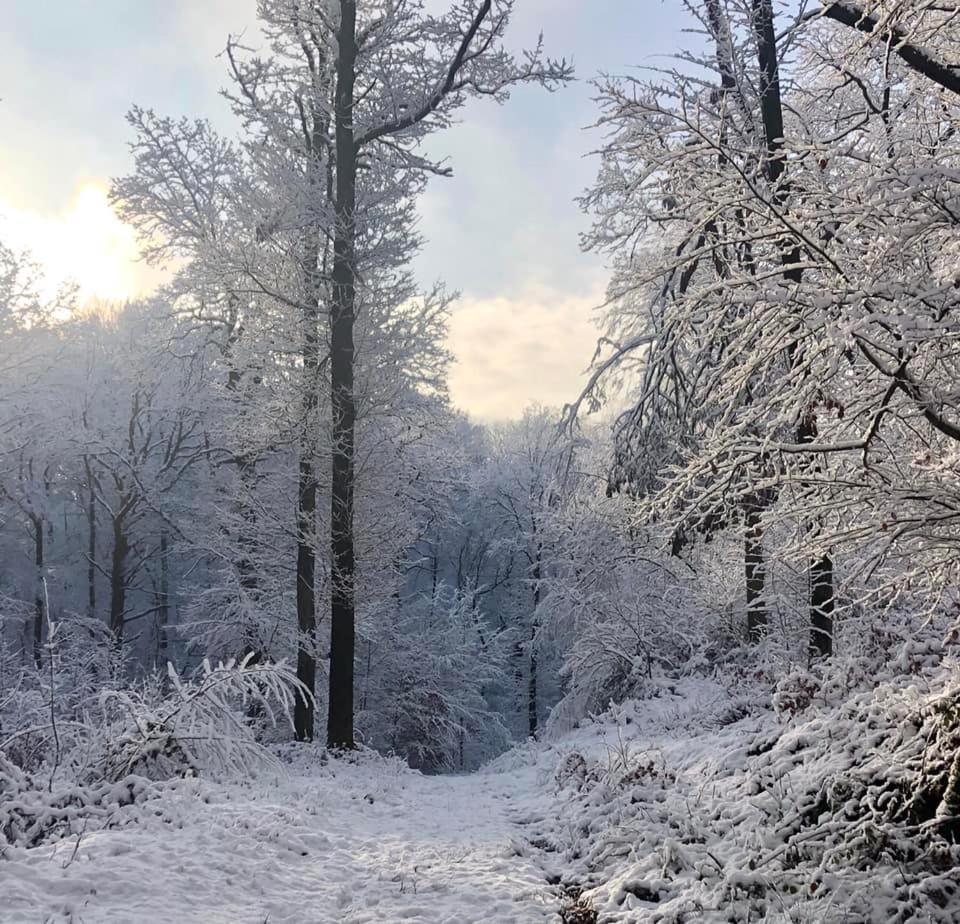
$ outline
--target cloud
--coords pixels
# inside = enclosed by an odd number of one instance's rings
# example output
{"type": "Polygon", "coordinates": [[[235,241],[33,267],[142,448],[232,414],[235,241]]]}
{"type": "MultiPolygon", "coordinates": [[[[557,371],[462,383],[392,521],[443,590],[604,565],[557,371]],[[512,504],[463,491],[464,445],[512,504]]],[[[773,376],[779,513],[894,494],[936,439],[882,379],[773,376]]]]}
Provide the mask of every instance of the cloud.
{"type": "MultiPolygon", "coordinates": [[[[593,181],[597,164],[588,154],[602,142],[602,132],[580,130],[597,119],[592,88],[583,81],[551,95],[536,88],[518,88],[504,107],[473,99],[460,114],[463,122],[428,139],[427,152],[450,160],[455,178],[432,183],[419,208],[426,245],[414,268],[425,287],[439,278],[465,295],[453,321],[450,343],[459,360],[451,375],[456,403],[480,417],[516,416],[530,400],[559,404],[576,394],[596,339],[590,309],[601,300],[603,270],[599,257],[580,253],[578,235],[590,227],[574,199],[593,181]]],[[[99,206],[75,216],[77,194],[92,177],[99,187],[130,170],[129,132],[122,115],[134,101],[165,114],[210,117],[218,129],[232,135],[238,128],[217,89],[229,82],[221,53],[227,35],[246,29],[245,40],[259,46],[254,0],[172,0],[164,4],[138,4],[123,0],[100,0],[95,4],[61,4],[55,17],[47,4],[14,4],[9,28],[0,35],[0,81],[5,132],[0,137],[0,204],[8,220],[54,267],[87,270],[104,259],[105,289],[143,291],[145,270],[99,206]],[[79,260],[91,226],[98,229],[97,259],[79,260]]],[[[621,73],[631,65],[657,63],[660,53],[675,47],[685,20],[667,3],[630,0],[528,0],[517,7],[508,42],[513,48],[530,47],[543,26],[548,53],[574,57],[582,81],[602,69],[621,73]]],[[[452,0],[429,0],[431,8],[448,9],[452,0]]]]}
{"type": "Polygon", "coordinates": [[[159,274],[139,261],[139,251],[133,230],[121,222],[109,205],[103,184],[85,182],[77,189],[66,207],[52,214],[19,209],[0,200],[0,238],[16,249],[28,250],[45,271],[45,295],[52,296],[60,284],[77,283],[81,302],[96,300],[121,301],[151,291],[159,281],[159,274]]]}
{"type": "Polygon", "coordinates": [[[478,419],[487,421],[519,417],[532,402],[556,407],[575,398],[584,383],[583,373],[592,358],[598,332],[593,322],[593,309],[602,299],[602,285],[589,295],[571,295],[546,287],[532,287],[516,297],[462,298],[456,308],[450,325],[449,346],[457,359],[449,376],[452,402],[478,419]]]}

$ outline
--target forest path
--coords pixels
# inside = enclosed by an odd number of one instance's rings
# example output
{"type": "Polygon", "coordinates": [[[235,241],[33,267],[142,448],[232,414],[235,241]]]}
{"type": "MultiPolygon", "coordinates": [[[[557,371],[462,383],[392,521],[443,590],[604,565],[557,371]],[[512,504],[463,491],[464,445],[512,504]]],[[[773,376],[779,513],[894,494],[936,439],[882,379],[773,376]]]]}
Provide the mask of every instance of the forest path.
{"type": "Polygon", "coordinates": [[[256,784],[223,787],[187,780],[159,799],[145,804],[135,825],[91,834],[57,844],[20,852],[0,867],[3,880],[0,919],[5,922],[45,922],[219,924],[349,924],[408,922],[439,924],[524,924],[557,920],[558,899],[524,845],[522,821],[542,811],[544,795],[531,769],[426,777],[379,759],[351,764],[335,761],[315,773],[301,772],[256,784]]]}

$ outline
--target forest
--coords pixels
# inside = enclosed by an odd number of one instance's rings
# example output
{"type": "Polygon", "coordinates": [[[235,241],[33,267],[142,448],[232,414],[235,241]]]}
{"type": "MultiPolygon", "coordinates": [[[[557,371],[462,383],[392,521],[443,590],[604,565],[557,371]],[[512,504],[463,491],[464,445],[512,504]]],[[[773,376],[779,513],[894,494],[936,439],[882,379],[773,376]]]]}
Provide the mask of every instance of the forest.
{"type": "Polygon", "coordinates": [[[960,912],[960,5],[943,0],[665,0],[687,41],[651,62],[610,62],[610,74],[581,73],[547,37],[516,51],[509,28],[516,0],[257,0],[259,36],[224,33],[223,84],[236,129],[226,136],[201,111],[182,116],[130,108],[128,173],[111,178],[109,204],[165,279],[152,295],[127,302],[84,301],[71,283],[50,287],[41,259],[0,239],[0,922],[186,922],[954,922],[960,912]],[[458,293],[421,283],[411,261],[432,243],[419,232],[418,203],[457,166],[433,153],[482,98],[507,106],[522,86],[562,96],[574,81],[591,81],[598,149],[591,187],[550,190],[582,207],[581,247],[608,267],[594,356],[580,390],[501,422],[476,420],[450,400],[448,328],[458,293]]]}

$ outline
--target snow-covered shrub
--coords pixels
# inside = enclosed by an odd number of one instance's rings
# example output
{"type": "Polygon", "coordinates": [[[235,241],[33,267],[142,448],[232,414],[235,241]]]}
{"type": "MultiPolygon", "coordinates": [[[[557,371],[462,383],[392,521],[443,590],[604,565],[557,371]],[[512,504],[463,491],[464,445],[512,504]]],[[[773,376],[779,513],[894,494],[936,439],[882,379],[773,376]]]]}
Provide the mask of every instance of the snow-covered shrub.
{"type": "Polygon", "coordinates": [[[21,768],[30,769],[37,767],[45,760],[47,751],[48,709],[40,690],[30,683],[30,673],[25,671],[13,680],[11,685],[0,691],[0,753],[5,753],[8,759],[21,768]]]}
{"type": "Polygon", "coordinates": [[[29,848],[67,836],[136,822],[136,815],[126,810],[160,794],[158,787],[142,777],[130,776],[120,781],[84,785],[65,780],[57,781],[22,772],[0,754],[0,860],[6,845],[29,848]]]}
{"type": "Polygon", "coordinates": [[[554,781],[558,792],[569,786],[573,786],[578,790],[583,786],[586,779],[587,769],[587,761],[581,753],[574,751],[564,757],[554,773],[554,781]]]}
{"type": "Polygon", "coordinates": [[[23,770],[31,771],[54,759],[54,750],[65,753],[88,735],[90,723],[97,723],[99,712],[96,702],[103,691],[119,687],[123,681],[123,664],[104,624],[77,614],[70,614],[65,618],[48,624],[42,663],[39,667],[30,659],[0,650],[0,750],[23,770]]]}
{"type": "Polygon", "coordinates": [[[295,695],[308,695],[286,664],[253,664],[250,657],[241,662],[203,663],[194,676],[185,680],[170,666],[166,681],[151,676],[136,686],[103,688],[90,700],[82,703],[68,697],[69,715],[64,714],[53,683],[54,698],[29,671],[24,671],[26,689],[15,688],[12,702],[32,705],[20,728],[0,737],[0,835],[6,842],[29,846],[73,832],[123,822],[123,808],[152,796],[151,782],[201,774],[215,779],[244,778],[278,766],[275,757],[258,742],[249,712],[255,704],[259,722],[290,721],[295,695]]]}
{"type": "Polygon", "coordinates": [[[371,665],[361,697],[359,723],[367,745],[403,756],[412,767],[430,772],[472,765],[502,750],[509,739],[500,715],[491,707],[484,693],[504,680],[502,650],[467,597],[441,585],[432,598],[409,602],[380,619],[376,638],[366,641],[371,665]],[[463,753],[468,741],[471,753],[463,753]]]}
{"type": "Polygon", "coordinates": [[[821,690],[821,683],[810,671],[797,667],[780,679],[776,684],[772,699],[773,708],[777,714],[788,718],[792,718],[805,711],[813,703],[814,699],[821,690]]]}
{"type": "Polygon", "coordinates": [[[578,735],[574,776],[562,771],[556,779],[556,819],[531,833],[553,854],[559,854],[564,882],[580,884],[602,920],[723,922],[731,920],[953,922],[960,911],[960,692],[955,663],[933,659],[932,630],[922,629],[912,641],[894,632],[880,645],[864,630],[862,650],[786,674],[773,697],[779,713],[759,711],[725,723],[716,720],[737,701],[718,681],[684,680],[654,708],[651,699],[626,703],[597,718],[578,735]]]}
{"type": "Polygon", "coordinates": [[[613,567],[585,594],[583,585],[557,586],[545,603],[567,624],[564,629],[570,640],[562,673],[567,682],[567,694],[555,708],[547,728],[551,733],[564,730],[586,715],[605,710],[610,703],[657,693],[664,677],[675,677],[701,666],[708,639],[703,629],[704,611],[695,585],[666,561],[633,561],[628,557],[613,567]]]}
{"type": "Polygon", "coordinates": [[[252,704],[273,725],[280,717],[290,722],[295,695],[308,695],[298,682],[294,672],[284,664],[252,663],[252,654],[240,662],[229,661],[213,666],[205,660],[194,678],[184,681],[172,666],[168,666],[169,693],[157,696],[157,688],[145,685],[138,689],[105,691],[100,697],[101,723],[87,751],[80,750],[73,758],[83,778],[115,781],[132,774],[158,779],[198,774],[221,778],[246,776],[274,763],[270,753],[257,742],[247,711],[252,704]]]}
{"type": "Polygon", "coordinates": [[[3,673],[10,662],[8,660],[11,655],[24,649],[23,640],[27,632],[27,628],[34,618],[35,610],[33,606],[25,601],[9,595],[0,590],[0,686],[3,682],[3,673]]]}

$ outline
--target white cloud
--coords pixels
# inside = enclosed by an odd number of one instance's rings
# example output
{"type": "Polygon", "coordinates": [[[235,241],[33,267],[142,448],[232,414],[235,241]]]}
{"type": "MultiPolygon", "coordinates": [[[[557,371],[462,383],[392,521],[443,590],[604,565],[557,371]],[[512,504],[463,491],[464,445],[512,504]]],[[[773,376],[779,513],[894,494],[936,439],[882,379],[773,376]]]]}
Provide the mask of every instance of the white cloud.
{"type": "Polygon", "coordinates": [[[531,402],[557,407],[575,398],[584,383],[583,373],[592,358],[598,334],[593,321],[593,309],[602,299],[602,290],[600,286],[591,296],[573,296],[544,287],[532,288],[515,297],[463,298],[455,310],[450,327],[449,346],[457,359],[450,376],[451,398],[456,405],[481,420],[517,418],[531,402]]]}
{"type": "Polygon", "coordinates": [[[133,230],[121,222],[108,204],[104,184],[88,182],[80,185],[66,206],[52,214],[19,209],[0,200],[0,237],[13,248],[28,250],[45,271],[48,295],[52,295],[61,283],[77,283],[81,301],[96,300],[121,301],[151,291],[159,280],[159,274],[142,263],[133,230]]]}

